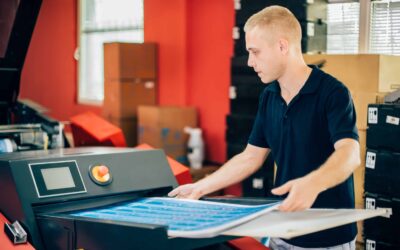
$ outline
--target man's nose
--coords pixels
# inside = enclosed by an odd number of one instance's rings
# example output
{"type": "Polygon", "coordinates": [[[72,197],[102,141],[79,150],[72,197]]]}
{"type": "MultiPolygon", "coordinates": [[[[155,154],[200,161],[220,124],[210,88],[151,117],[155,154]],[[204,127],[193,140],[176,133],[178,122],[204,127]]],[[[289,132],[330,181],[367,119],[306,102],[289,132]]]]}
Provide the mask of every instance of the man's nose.
{"type": "Polygon", "coordinates": [[[254,67],[253,59],[252,58],[250,54],[248,58],[247,65],[250,67],[254,67]]]}

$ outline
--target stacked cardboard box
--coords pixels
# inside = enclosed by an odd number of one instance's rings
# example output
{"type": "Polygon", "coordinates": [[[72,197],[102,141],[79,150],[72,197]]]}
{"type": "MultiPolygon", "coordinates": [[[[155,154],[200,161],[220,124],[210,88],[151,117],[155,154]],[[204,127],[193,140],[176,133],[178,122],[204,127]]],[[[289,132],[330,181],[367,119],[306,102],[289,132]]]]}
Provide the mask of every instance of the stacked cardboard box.
{"type": "Polygon", "coordinates": [[[103,116],[108,120],[122,129],[125,135],[128,147],[137,145],[137,109],[139,105],[155,105],[157,101],[157,64],[156,45],[153,43],[143,43],[139,44],[131,43],[108,43],[104,45],[104,95],[103,116]]]}
{"type": "MultiPolygon", "coordinates": [[[[314,55],[309,55],[305,54],[304,58],[307,64],[319,64],[323,62],[322,70],[332,75],[344,83],[349,89],[352,95],[357,117],[357,126],[360,138],[360,155],[362,163],[360,167],[355,171],[354,175],[356,206],[358,208],[364,208],[364,188],[366,149],[366,139],[368,104],[376,103],[380,103],[386,93],[394,90],[400,88],[400,71],[398,71],[398,65],[400,65],[400,56],[378,55],[374,55],[370,54],[366,55],[326,55],[322,54],[314,55]]],[[[356,240],[362,242],[362,222],[358,222],[359,232],[356,240]]]]}
{"type": "Polygon", "coordinates": [[[197,127],[197,113],[195,108],[191,107],[154,106],[140,106],[138,109],[138,140],[140,144],[145,143],[151,145],[152,147],[165,149],[164,150],[166,154],[182,163],[186,163],[187,147],[188,135],[184,133],[184,126],[197,127]]]}
{"type": "Polygon", "coordinates": [[[332,55],[320,54],[312,55],[304,54],[305,63],[312,64],[325,60],[322,70],[332,75],[343,82],[353,93],[359,92],[368,93],[381,93],[390,92],[400,88],[400,71],[397,69],[400,62],[400,57],[398,56],[365,54],[349,55],[332,55]]]}

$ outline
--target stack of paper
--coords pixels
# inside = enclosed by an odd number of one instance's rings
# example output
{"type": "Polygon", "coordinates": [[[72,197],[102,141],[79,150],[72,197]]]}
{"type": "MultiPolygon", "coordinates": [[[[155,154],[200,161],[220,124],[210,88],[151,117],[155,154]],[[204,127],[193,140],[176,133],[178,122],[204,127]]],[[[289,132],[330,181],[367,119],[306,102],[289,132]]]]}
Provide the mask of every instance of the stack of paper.
{"type": "Polygon", "coordinates": [[[391,212],[387,209],[368,210],[360,209],[311,209],[300,212],[280,212],[276,210],[281,202],[274,202],[269,204],[252,206],[226,203],[168,198],[143,198],[131,202],[121,203],[114,205],[70,213],[71,216],[148,224],[163,225],[168,227],[168,235],[172,237],[200,238],[213,237],[221,234],[235,236],[271,237],[290,238],[327,229],[361,220],[378,216],[384,216],[391,212]]]}
{"type": "Polygon", "coordinates": [[[132,202],[88,210],[71,213],[72,216],[119,221],[140,223],[162,225],[168,226],[168,235],[175,237],[185,237],[196,238],[213,237],[228,229],[255,218],[272,210],[278,206],[277,202],[270,204],[254,206],[238,205],[225,203],[167,198],[143,198],[132,202]]]}

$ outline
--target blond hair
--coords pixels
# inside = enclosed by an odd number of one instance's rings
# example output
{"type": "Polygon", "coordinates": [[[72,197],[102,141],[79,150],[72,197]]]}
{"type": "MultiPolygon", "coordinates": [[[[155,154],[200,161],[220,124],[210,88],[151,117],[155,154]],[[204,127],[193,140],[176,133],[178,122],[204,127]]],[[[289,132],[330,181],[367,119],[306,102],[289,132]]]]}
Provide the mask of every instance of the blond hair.
{"type": "Polygon", "coordinates": [[[268,30],[273,32],[281,37],[285,38],[291,43],[300,46],[301,40],[301,27],[299,22],[293,14],[287,8],[280,6],[276,6],[267,7],[255,14],[250,17],[245,24],[244,31],[247,32],[256,27],[263,28],[268,28],[268,30]]]}

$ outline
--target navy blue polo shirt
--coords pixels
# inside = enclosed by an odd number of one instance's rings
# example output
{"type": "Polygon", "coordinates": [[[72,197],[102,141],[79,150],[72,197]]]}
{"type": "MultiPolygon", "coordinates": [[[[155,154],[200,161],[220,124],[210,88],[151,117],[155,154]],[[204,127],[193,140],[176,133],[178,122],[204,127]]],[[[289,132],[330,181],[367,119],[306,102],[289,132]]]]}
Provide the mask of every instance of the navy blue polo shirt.
{"type": "MultiPolygon", "coordinates": [[[[277,166],[275,186],[279,186],[290,180],[304,176],[317,169],[323,164],[334,151],[334,143],[343,138],[352,138],[358,141],[358,133],[356,127],[356,115],[351,96],[348,90],[340,81],[318,69],[314,67],[309,77],[299,92],[288,105],[281,96],[280,86],[277,81],[273,82],[266,87],[260,97],[258,112],[249,140],[249,144],[256,146],[270,149],[277,166]]],[[[302,247],[327,247],[342,244],[353,240],[357,233],[356,223],[347,225],[287,240],[290,244],[302,247]]],[[[354,208],[354,196],[353,175],[340,184],[320,193],[312,207],[317,208],[354,208]]]]}

